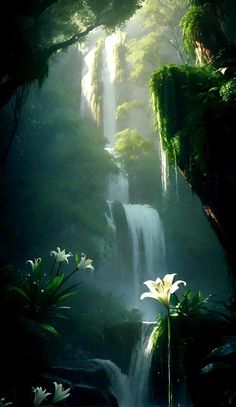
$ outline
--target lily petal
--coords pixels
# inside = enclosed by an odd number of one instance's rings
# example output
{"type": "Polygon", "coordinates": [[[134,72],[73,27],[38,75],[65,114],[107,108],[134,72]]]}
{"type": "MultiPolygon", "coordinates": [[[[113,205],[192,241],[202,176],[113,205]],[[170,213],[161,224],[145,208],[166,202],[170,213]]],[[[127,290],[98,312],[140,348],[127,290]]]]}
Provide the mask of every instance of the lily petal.
{"type": "Polygon", "coordinates": [[[172,274],[166,274],[163,279],[163,284],[164,282],[165,287],[171,287],[175,276],[178,274],[174,273],[172,274]]]}
{"type": "Polygon", "coordinates": [[[170,291],[172,295],[176,290],[180,289],[179,288],[179,284],[184,284],[182,285],[186,286],[186,282],[182,280],[179,280],[177,281],[172,285],[170,291]]]}
{"type": "Polygon", "coordinates": [[[151,298],[157,299],[157,297],[158,295],[153,294],[155,293],[148,292],[143,293],[140,297],[141,300],[143,300],[143,299],[148,297],[151,298]]]}
{"type": "Polygon", "coordinates": [[[149,291],[142,294],[140,298],[141,300],[148,297],[156,299],[168,308],[169,308],[170,298],[172,293],[173,294],[178,288],[179,290],[179,284],[183,284],[186,285],[186,282],[182,280],[179,280],[174,283],[173,282],[175,276],[176,276],[176,273],[171,274],[166,274],[162,280],[158,277],[155,281],[151,280],[148,280],[143,283],[148,287],[149,291]]]}

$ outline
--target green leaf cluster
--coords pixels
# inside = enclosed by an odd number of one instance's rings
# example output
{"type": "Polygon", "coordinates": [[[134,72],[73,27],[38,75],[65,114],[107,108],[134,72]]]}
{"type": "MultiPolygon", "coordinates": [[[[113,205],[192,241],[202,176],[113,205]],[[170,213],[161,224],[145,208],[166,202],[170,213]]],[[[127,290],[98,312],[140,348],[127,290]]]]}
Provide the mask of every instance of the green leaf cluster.
{"type": "Polygon", "coordinates": [[[121,158],[127,169],[131,166],[130,165],[138,160],[142,157],[151,153],[152,149],[152,142],[139,134],[136,129],[130,129],[128,128],[123,130],[116,134],[117,140],[115,146],[115,150],[121,158]]]}
{"type": "Polygon", "coordinates": [[[42,261],[38,264],[36,268],[30,272],[25,272],[21,271],[19,280],[17,284],[9,286],[8,293],[13,303],[18,310],[19,315],[27,320],[30,320],[34,323],[41,329],[57,335],[58,333],[54,326],[55,319],[60,318],[66,318],[62,311],[69,309],[70,307],[63,305],[63,302],[78,294],[78,290],[74,289],[81,283],[76,283],[68,287],[66,281],[70,279],[72,275],[75,271],[67,275],[61,271],[61,262],[56,267],[56,263],[53,259],[54,263],[50,270],[44,272],[44,262],[42,261]]]}
{"type": "Polygon", "coordinates": [[[186,9],[186,4],[185,0],[149,0],[144,5],[140,11],[135,15],[134,19],[138,25],[140,32],[139,38],[131,39],[127,44],[127,58],[132,66],[131,77],[134,81],[142,85],[148,83],[153,69],[170,61],[174,63],[185,62],[186,58],[183,51],[182,42],[182,34],[179,25],[180,21],[183,16],[186,9]]]}
{"type": "Polygon", "coordinates": [[[116,119],[119,120],[123,120],[127,119],[127,116],[130,110],[134,109],[138,109],[142,108],[143,104],[138,100],[131,100],[133,101],[128,101],[118,105],[116,112],[116,119]]]}
{"type": "Polygon", "coordinates": [[[219,91],[220,96],[224,102],[235,102],[236,100],[236,87],[235,78],[232,79],[224,83],[221,87],[219,91]]]}

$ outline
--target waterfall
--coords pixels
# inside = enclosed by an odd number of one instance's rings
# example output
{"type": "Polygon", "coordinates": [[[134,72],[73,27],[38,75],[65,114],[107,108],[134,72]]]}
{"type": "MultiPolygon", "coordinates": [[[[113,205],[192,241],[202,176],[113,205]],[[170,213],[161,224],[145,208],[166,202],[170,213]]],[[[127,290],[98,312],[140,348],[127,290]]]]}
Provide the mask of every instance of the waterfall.
{"type": "Polygon", "coordinates": [[[103,367],[110,381],[109,392],[116,398],[118,402],[118,407],[136,407],[134,403],[133,405],[130,398],[129,384],[127,375],[123,374],[120,369],[116,364],[109,360],[99,359],[94,359],[91,361],[97,363],[103,367]]]}
{"type": "MultiPolygon", "coordinates": [[[[123,203],[128,203],[129,201],[129,187],[128,178],[126,174],[124,173],[124,169],[119,164],[118,169],[118,173],[110,177],[110,181],[108,186],[107,199],[111,201],[119,201],[123,203]]],[[[115,162],[116,158],[117,160],[117,155],[113,148],[109,147],[106,147],[106,149],[112,156],[115,162]]]]}
{"type": "Polygon", "coordinates": [[[142,282],[146,279],[153,279],[157,274],[162,274],[165,266],[164,262],[165,252],[164,234],[162,224],[158,212],[148,205],[132,204],[125,204],[123,205],[127,220],[129,237],[131,243],[132,253],[132,262],[134,290],[134,294],[137,300],[139,299],[140,289],[142,282]]]}
{"type": "MultiPolygon", "coordinates": [[[[129,186],[128,177],[118,159],[114,150],[116,129],[117,87],[117,74],[116,47],[123,42],[124,36],[120,31],[107,37],[103,43],[100,79],[102,83],[102,111],[103,133],[107,141],[106,149],[113,157],[114,161],[118,162],[117,166],[118,172],[111,176],[106,196],[108,207],[106,216],[110,231],[110,258],[103,267],[104,279],[103,288],[108,289],[116,286],[117,291],[122,294],[128,306],[137,306],[143,308],[139,299],[143,281],[156,278],[157,274],[165,274],[165,251],[163,227],[157,210],[148,205],[136,203],[131,204],[129,200],[129,186]],[[121,203],[119,207],[115,206],[116,216],[113,212],[113,202],[121,203]]],[[[96,46],[90,45],[90,50],[84,57],[84,71],[82,82],[82,94],[81,113],[87,102],[92,112],[92,75],[96,46]]],[[[167,167],[167,162],[163,160],[163,169],[165,164],[165,172],[167,167]]],[[[167,187],[167,177],[162,181],[167,187]]]]}
{"type": "Polygon", "coordinates": [[[113,145],[115,141],[116,125],[115,112],[116,114],[116,94],[115,90],[116,68],[116,63],[115,59],[114,50],[115,45],[120,42],[120,35],[116,33],[106,38],[105,43],[103,61],[104,62],[103,67],[102,79],[103,85],[103,132],[105,137],[110,145],[113,145]]]}
{"type": "Polygon", "coordinates": [[[149,399],[149,388],[150,370],[152,359],[153,349],[152,338],[152,334],[157,323],[149,322],[143,322],[142,325],[140,338],[132,353],[129,372],[128,376],[122,372],[118,366],[110,360],[98,359],[94,359],[91,361],[97,363],[103,367],[110,381],[109,390],[112,395],[116,397],[119,407],[151,407],[152,405],[149,399]]]}
{"type": "Polygon", "coordinates": [[[116,175],[112,177],[111,176],[110,182],[108,188],[108,197],[109,199],[115,201],[113,200],[119,201],[123,203],[128,203],[129,201],[129,185],[127,176],[125,176],[121,171],[116,175]]]}
{"type": "Polygon", "coordinates": [[[152,359],[153,349],[152,338],[152,334],[155,328],[156,324],[151,322],[143,322],[142,324],[140,340],[138,342],[136,347],[134,348],[131,359],[129,375],[129,380],[130,392],[132,396],[132,402],[129,406],[136,407],[150,407],[151,405],[149,398],[149,387],[150,371],[152,359]]]}
{"type": "Polygon", "coordinates": [[[164,196],[167,191],[169,179],[169,167],[168,162],[167,155],[163,148],[162,144],[160,142],[160,154],[161,172],[161,177],[162,189],[164,196]]]}
{"type": "Polygon", "coordinates": [[[83,60],[82,72],[81,89],[81,97],[80,110],[81,116],[83,116],[94,117],[92,108],[93,106],[92,99],[93,101],[92,78],[93,74],[94,62],[96,50],[96,45],[94,45],[91,49],[87,50],[87,53],[85,52],[83,60]]]}

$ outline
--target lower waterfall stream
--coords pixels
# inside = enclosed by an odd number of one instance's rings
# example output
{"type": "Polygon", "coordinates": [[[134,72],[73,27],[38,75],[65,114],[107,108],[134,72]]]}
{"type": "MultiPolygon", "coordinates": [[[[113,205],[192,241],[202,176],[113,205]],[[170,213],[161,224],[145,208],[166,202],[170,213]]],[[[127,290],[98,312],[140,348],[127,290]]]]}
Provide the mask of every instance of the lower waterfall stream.
{"type": "Polygon", "coordinates": [[[103,367],[110,382],[109,391],[117,400],[119,407],[152,407],[153,405],[149,399],[149,385],[150,371],[153,351],[152,342],[152,334],[156,324],[152,322],[143,322],[142,324],[140,337],[136,345],[133,350],[130,361],[130,366],[128,375],[124,374],[118,366],[110,360],[98,359],[91,360],[103,367]]]}

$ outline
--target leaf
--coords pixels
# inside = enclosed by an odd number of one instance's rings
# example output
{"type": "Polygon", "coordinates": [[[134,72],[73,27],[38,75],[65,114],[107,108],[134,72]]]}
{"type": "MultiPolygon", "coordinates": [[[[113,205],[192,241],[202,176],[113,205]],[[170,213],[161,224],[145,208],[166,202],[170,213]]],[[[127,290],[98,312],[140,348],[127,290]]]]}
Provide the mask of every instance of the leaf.
{"type": "Polygon", "coordinates": [[[175,307],[180,303],[178,297],[174,292],[171,297],[171,305],[173,305],[175,307]]]}
{"type": "Polygon", "coordinates": [[[45,291],[48,292],[54,292],[59,289],[62,283],[64,278],[64,274],[53,277],[45,288],[45,291]]]}
{"type": "Polygon", "coordinates": [[[28,301],[30,302],[31,300],[27,293],[22,289],[18,287],[14,286],[12,287],[11,287],[9,291],[12,292],[10,291],[17,292],[19,294],[28,301]]]}
{"type": "Polygon", "coordinates": [[[60,313],[56,313],[54,317],[57,318],[67,320],[69,319],[67,316],[60,313]]]}
{"type": "Polygon", "coordinates": [[[33,273],[36,278],[36,279],[41,280],[43,271],[43,263],[41,260],[36,268],[35,268],[33,273]]]}
{"type": "Polygon", "coordinates": [[[56,336],[60,335],[59,334],[55,328],[51,325],[47,324],[40,324],[41,328],[46,331],[51,333],[56,336]]]}
{"type": "Polygon", "coordinates": [[[77,268],[78,270],[78,267],[80,260],[79,256],[76,252],[75,257],[76,270],[77,268]]]}
{"type": "Polygon", "coordinates": [[[78,294],[80,292],[77,290],[75,291],[68,292],[62,295],[58,298],[58,301],[64,300],[70,297],[78,294]]]}

